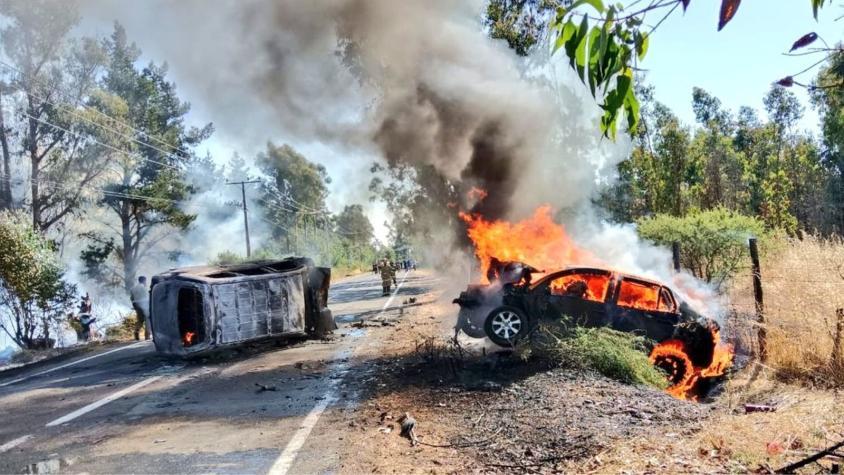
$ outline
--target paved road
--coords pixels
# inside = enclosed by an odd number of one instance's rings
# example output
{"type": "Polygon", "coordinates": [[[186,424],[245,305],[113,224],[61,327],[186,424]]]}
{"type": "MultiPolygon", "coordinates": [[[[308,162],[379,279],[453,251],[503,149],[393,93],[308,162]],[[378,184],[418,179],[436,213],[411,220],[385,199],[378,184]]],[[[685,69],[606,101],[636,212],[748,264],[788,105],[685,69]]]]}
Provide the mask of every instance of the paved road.
{"type": "Polygon", "coordinates": [[[433,281],[421,272],[398,276],[405,279],[397,295],[382,298],[379,278],[369,273],[333,284],[329,304],[342,326],[334,342],[270,342],[194,361],[170,360],[158,356],[150,343],[123,344],[6,376],[0,377],[0,473],[20,473],[33,463],[43,462],[40,470],[59,467],[75,472],[114,473],[297,473],[332,472],[338,467],[337,452],[328,441],[313,442],[312,430],[319,425],[322,412],[329,406],[352,403],[353,392],[344,386],[343,373],[354,370],[348,358],[366,337],[365,329],[352,329],[348,324],[362,314],[372,316],[385,307],[398,305],[404,297],[429,291],[433,281]],[[260,391],[260,384],[275,390],[260,391]]]}

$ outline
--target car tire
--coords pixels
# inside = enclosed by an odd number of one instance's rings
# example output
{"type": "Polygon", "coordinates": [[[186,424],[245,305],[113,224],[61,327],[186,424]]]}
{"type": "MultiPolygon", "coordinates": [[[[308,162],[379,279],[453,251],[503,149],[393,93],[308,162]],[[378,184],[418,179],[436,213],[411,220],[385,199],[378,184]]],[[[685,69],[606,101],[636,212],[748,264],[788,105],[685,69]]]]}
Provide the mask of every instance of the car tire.
{"type": "Polygon", "coordinates": [[[474,312],[468,309],[461,309],[458,315],[457,329],[461,330],[470,337],[475,338],[482,338],[486,337],[486,333],[483,327],[473,324],[471,317],[474,312]]]}
{"type": "Polygon", "coordinates": [[[510,306],[501,306],[494,309],[486,318],[484,328],[487,337],[494,343],[503,347],[511,347],[528,333],[528,320],[523,311],[517,308],[510,306]]]}
{"type": "Polygon", "coordinates": [[[658,358],[654,363],[655,366],[665,372],[666,374],[670,389],[678,386],[687,384],[689,379],[692,375],[693,369],[686,361],[679,357],[674,355],[665,355],[658,358]]]}

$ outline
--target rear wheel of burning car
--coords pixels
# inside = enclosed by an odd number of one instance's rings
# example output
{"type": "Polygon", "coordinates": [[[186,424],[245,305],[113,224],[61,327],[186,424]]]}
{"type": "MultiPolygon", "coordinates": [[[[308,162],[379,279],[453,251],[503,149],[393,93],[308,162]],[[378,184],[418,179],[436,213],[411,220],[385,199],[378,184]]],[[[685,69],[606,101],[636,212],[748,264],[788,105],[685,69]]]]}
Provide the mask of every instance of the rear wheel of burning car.
{"type": "Polygon", "coordinates": [[[656,356],[653,362],[654,366],[658,367],[666,373],[670,387],[676,387],[685,383],[690,376],[693,369],[690,365],[688,359],[671,354],[661,355],[656,356]]]}
{"type": "Polygon", "coordinates": [[[519,339],[525,335],[528,329],[528,321],[524,314],[520,309],[509,306],[502,306],[493,310],[486,319],[484,329],[487,337],[497,345],[506,347],[511,346],[516,343],[519,339]]]}

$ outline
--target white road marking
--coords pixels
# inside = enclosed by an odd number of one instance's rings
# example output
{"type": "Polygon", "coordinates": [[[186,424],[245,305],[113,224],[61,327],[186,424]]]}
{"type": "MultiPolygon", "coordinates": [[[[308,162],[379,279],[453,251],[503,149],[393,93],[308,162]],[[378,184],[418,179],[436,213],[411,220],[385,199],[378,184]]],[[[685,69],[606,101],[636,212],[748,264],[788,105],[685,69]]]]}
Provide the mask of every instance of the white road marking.
{"type": "Polygon", "coordinates": [[[145,341],[142,341],[94,355],[74,361],[52,368],[38,372],[12,380],[0,384],[0,387],[2,387],[23,381],[35,377],[69,367],[103,356],[116,352],[136,347],[145,343],[145,341]]]}
{"type": "Polygon", "coordinates": [[[47,423],[46,426],[50,427],[66,423],[98,408],[103,406],[132,392],[156,381],[163,376],[153,376],[114,393],[102,399],[74,411],[64,416],[47,423]]]}
{"type": "Polygon", "coordinates": [[[286,446],[284,450],[274,463],[267,475],[285,475],[290,469],[298,454],[318,420],[327,407],[336,400],[333,391],[328,391],[320,402],[311,410],[286,446]]]}
{"type": "Polygon", "coordinates": [[[26,435],[10,441],[0,446],[0,453],[8,451],[32,438],[32,435],[26,435]]]}
{"type": "MultiPolygon", "coordinates": [[[[308,414],[303,421],[302,424],[287,444],[285,448],[269,470],[268,475],[286,475],[290,469],[297,456],[320,417],[330,404],[336,401],[337,397],[334,393],[334,387],[339,380],[335,380],[330,388],[325,394],[322,399],[308,414]]],[[[383,306],[378,316],[380,316],[393,300],[403,285],[410,271],[406,271],[395,290],[383,306]]]]}

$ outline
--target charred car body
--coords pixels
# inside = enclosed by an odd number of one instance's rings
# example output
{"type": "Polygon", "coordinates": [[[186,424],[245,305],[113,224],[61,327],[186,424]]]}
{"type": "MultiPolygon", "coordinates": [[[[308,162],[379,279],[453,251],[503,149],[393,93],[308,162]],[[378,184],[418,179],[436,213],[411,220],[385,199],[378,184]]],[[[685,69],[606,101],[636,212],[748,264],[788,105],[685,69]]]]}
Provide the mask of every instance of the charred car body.
{"type": "Polygon", "coordinates": [[[330,268],[317,267],[308,258],[289,258],[278,261],[263,261],[234,265],[178,268],[153,277],[150,292],[150,325],[157,351],[166,355],[184,356],[224,346],[267,337],[294,335],[308,335],[319,336],[336,328],[331,311],[326,307],[330,278],[330,268]]]}
{"type": "Polygon", "coordinates": [[[672,290],[661,283],[607,269],[583,267],[568,268],[548,273],[536,282],[531,282],[531,274],[538,272],[535,268],[516,262],[493,262],[488,276],[491,285],[471,285],[453,302],[461,305],[456,329],[476,338],[487,337],[499,346],[509,346],[526,335],[542,319],[558,319],[569,316],[576,325],[592,327],[607,326],[616,330],[640,334],[658,342],[674,339],[683,340],[694,366],[705,367],[712,361],[714,348],[712,332],[718,328],[717,323],[698,314],[672,290]]]}

